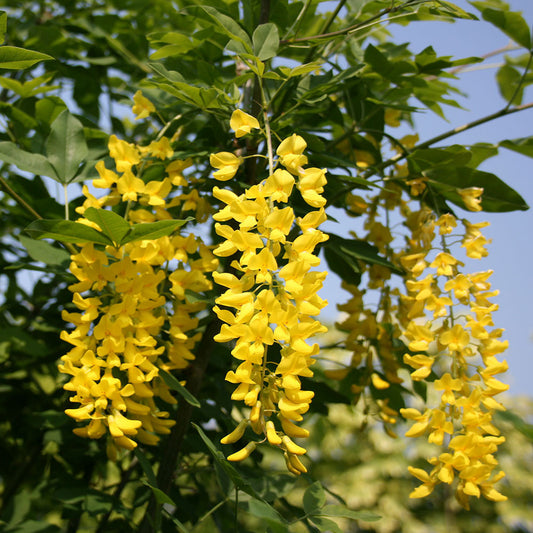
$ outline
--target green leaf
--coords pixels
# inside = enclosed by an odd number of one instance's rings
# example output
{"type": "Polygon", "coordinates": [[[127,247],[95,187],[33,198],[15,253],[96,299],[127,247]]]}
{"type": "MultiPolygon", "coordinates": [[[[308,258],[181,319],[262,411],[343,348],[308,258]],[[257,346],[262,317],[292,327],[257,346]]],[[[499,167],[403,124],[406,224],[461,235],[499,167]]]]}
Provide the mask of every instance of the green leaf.
{"type": "Polygon", "coordinates": [[[77,222],[62,220],[51,220],[42,219],[33,222],[25,228],[26,233],[36,239],[50,238],[61,242],[74,243],[93,243],[107,245],[113,245],[113,243],[107,236],[93,228],[77,222]]]}
{"type": "Polygon", "coordinates": [[[123,239],[130,230],[132,228],[125,219],[112,211],[103,209],[97,209],[93,207],[85,209],[84,217],[98,225],[104,234],[112,240],[117,246],[121,244],[123,239]]]}
{"type": "Polygon", "coordinates": [[[533,137],[527,137],[523,138],[509,140],[505,140],[499,143],[499,147],[500,146],[523,155],[533,158],[533,137]]]}
{"type": "Polygon", "coordinates": [[[491,212],[506,212],[518,210],[525,210],[529,208],[524,199],[513,189],[494,174],[466,167],[447,166],[442,168],[428,170],[424,174],[429,178],[429,182],[443,197],[464,208],[464,204],[457,190],[472,187],[482,187],[483,191],[481,205],[484,211],[491,212]]]}
{"type": "Polygon", "coordinates": [[[174,44],[169,44],[161,47],[157,51],[150,55],[150,60],[157,60],[169,57],[173,57],[183,55],[188,51],[195,48],[194,44],[187,40],[186,39],[186,43],[174,44]]]}
{"type": "Polygon", "coordinates": [[[176,526],[178,531],[182,533],[189,533],[189,530],[185,527],[183,523],[178,520],[175,516],[173,516],[167,508],[163,507],[163,511],[167,516],[176,526]]]}
{"type": "Polygon", "coordinates": [[[241,490],[256,499],[262,500],[256,492],[249,483],[239,473],[233,465],[229,463],[223,454],[213,443],[201,428],[192,422],[192,425],[197,431],[203,441],[216,462],[231,480],[237,489],[241,490]]]}
{"type": "Polygon", "coordinates": [[[153,492],[155,498],[158,504],[162,505],[167,504],[171,505],[176,506],[175,502],[164,492],[160,489],[148,483],[143,481],[143,484],[150,488],[153,492]]]}
{"type": "Polygon", "coordinates": [[[84,510],[91,516],[96,516],[103,513],[109,512],[113,506],[114,500],[112,496],[96,490],[90,490],[85,496],[83,506],[84,510]]]}
{"type": "Polygon", "coordinates": [[[256,518],[262,521],[270,528],[273,533],[288,533],[289,529],[286,521],[272,506],[265,502],[255,499],[251,499],[248,503],[249,512],[256,518]]]}
{"type": "Polygon", "coordinates": [[[137,447],[132,451],[137,458],[147,478],[150,485],[148,486],[157,486],[157,479],[150,462],[142,451],[137,447]]]}
{"type": "Polygon", "coordinates": [[[19,239],[20,241],[26,249],[28,253],[33,260],[42,262],[48,265],[60,265],[66,263],[70,260],[70,254],[65,250],[52,246],[49,242],[31,239],[20,234],[19,239]]]}
{"type": "Polygon", "coordinates": [[[1,43],[2,45],[5,40],[5,34],[7,30],[7,13],[4,11],[0,11],[0,45],[1,43]]]}
{"type": "Polygon", "coordinates": [[[0,46],[0,69],[24,69],[30,67],[39,62],[45,60],[51,60],[55,59],[47,54],[11,46],[0,46]]]}
{"type": "Polygon", "coordinates": [[[522,102],[523,86],[520,87],[522,76],[517,69],[507,64],[505,64],[497,71],[496,78],[501,96],[510,104],[518,105],[522,102]]]}
{"type": "Polygon", "coordinates": [[[52,124],[50,134],[46,142],[46,149],[49,161],[53,166],[58,176],[60,182],[65,184],[71,182],[78,172],[81,164],[86,158],[88,154],[88,148],[84,136],[82,124],[66,109],[59,114],[52,124]]]}
{"type": "Polygon", "coordinates": [[[61,98],[54,96],[48,96],[37,101],[35,105],[35,118],[48,124],[51,124],[55,119],[62,111],[66,109],[66,105],[61,98]]]}
{"type": "Polygon", "coordinates": [[[304,511],[308,514],[318,514],[318,511],[325,505],[326,501],[326,495],[324,490],[320,482],[316,481],[306,489],[303,498],[303,503],[304,511]]]}
{"type": "Polygon", "coordinates": [[[437,167],[460,166],[465,166],[470,162],[472,155],[466,148],[460,145],[453,145],[445,148],[438,148],[418,149],[412,152],[407,158],[410,170],[413,174],[418,174],[428,169],[432,169],[437,167]]]}
{"type": "MultiPolygon", "coordinates": [[[[314,63],[309,63],[301,65],[289,70],[288,75],[290,78],[295,77],[302,76],[321,68],[321,64],[318,62],[312,62],[314,63]]],[[[288,67],[283,67],[286,68],[288,67]]]]}
{"type": "Polygon", "coordinates": [[[319,513],[315,513],[321,516],[340,517],[361,520],[369,522],[381,520],[381,516],[377,514],[370,511],[357,511],[351,510],[341,505],[327,505],[321,509],[319,513]]]}
{"type": "Polygon", "coordinates": [[[483,2],[472,2],[472,4],[480,10],[482,15],[483,19],[489,22],[504,32],[507,36],[520,45],[530,50],[531,46],[531,37],[528,23],[524,19],[520,13],[506,10],[501,10],[485,7],[483,2]]]}
{"type": "Polygon", "coordinates": [[[0,160],[16,166],[21,170],[34,174],[47,176],[56,180],[59,180],[55,170],[44,155],[28,152],[17,147],[14,143],[8,141],[0,142],[0,160]]]}
{"type": "Polygon", "coordinates": [[[276,56],[279,48],[279,33],[276,24],[272,23],[266,23],[258,26],[255,30],[252,37],[254,54],[262,61],[264,61],[276,56]]]}
{"type": "Polygon", "coordinates": [[[177,229],[189,221],[194,219],[188,217],[187,219],[177,220],[163,220],[151,223],[146,223],[136,224],[130,227],[130,232],[120,241],[121,245],[140,240],[152,240],[172,234],[177,229]]]}
{"type": "Polygon", "coordinates": [[[331,245],[327,244],[323,248],[326,261],[327,261],[329,269],[336,274],[343,280],[353,285],[358,285],[361,278],[361,271],[358,262],[347,256],[331,245]]]}
{"type": "Polygon", "coordinates": [[[378,249],[374,246],[365,241],[354,239],[346,239],[333,234],[329,234],[329,238],[325,245],[329,248],[336,248],[338,255],[344,255],[346,259],[350,258],[360,260],[366,263],[379,265],[390,269],[394,273],[400,275],[404,274],[403,270],[393,264],[384,257],[380,255],[378,249]]]}
{"type": "Polygon", "coordinates": [[[213,7],[209,6],[200,6],[209,16],[215,24],[221,28],[225,34],[231,38],[234,41],[242,45],[241,50],[234,50],[238,53],[242,52],[251,53],[253,52],[252,48],[252,44],[248,35],[244,29],[234,20],[230,17],[221,13],[213,7]]]}
{"type": "Polygon", "coordinates": [[[41,520],[28,520],[17,524],[8,530],[13,533],[60,533],[61,529],[57,525],[53,525],[48,523],[41,520]]]}
{"type": "Polygon", "coordinates": [[[511,411],[497,411],[497,417],[509,422],[514,426],[516,430],[523,434],[525,436],[533,443],[533,425],[528,423],[522,418],[518,415],[511,411]]]}
{"type": "Polygon", "coordinates": [[[335,522],[326,518],[319,516],[310,516],[309,518],[314,524],[318,526],[321,532],[336,533],[344,533],[335,522]]]}
{"type": "Polygon", "coordinates": [[[201,406],[200,402],[171,374],[161,368],[159,371],[159,376],[161,377],[168,387],[177,392],[192,406],[200,408],[201,406]]]}

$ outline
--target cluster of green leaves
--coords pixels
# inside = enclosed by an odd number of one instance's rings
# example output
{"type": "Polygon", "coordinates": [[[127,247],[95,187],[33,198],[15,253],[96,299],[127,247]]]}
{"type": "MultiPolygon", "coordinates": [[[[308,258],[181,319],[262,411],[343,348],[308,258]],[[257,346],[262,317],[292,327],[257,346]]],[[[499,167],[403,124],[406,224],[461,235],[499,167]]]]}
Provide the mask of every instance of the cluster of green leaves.
{"type": "MultiPolygon", "coordinates": [[[[412,125],[417,112],[424,108],[444,117],[446,106],[457,106],[457,90],[450,72],[481,59],[439,57],[431,47],[414,54],[407,44],[392,42],[384,24],[388,19],[405,24],[432,19],[476,18],[444,0],[369,1],[341,0],[332,8],[318,1],[260,0],[157,0],[29,1],[16,8],[7,0],[0,0],[0,33],[6,36],[0,49],[0,189],[0,446],[0,527],[9,532],[142,531],[341,531],[337,518],[355,520],[366,529],[376,514],[352,510],[343,499],[342,486],[326,492],[320,480],[329,465],[317,446],[315,464],[301,481],[279,473],[269,453],[256,452],[248,464],[230,466],[215,441],[232,428],[230,390],[221,384],[232,360],[227,347],[216,345],[207,333],[199,349],[208,352],[208,369],[193,395],[179,383],[183,376],[161,375],[190,408],[182,432],[192,420],[196,427],[180,443],[178,465],[167,461],[169,444],[162,452],[148,448],[114,462],[106,460],[104,442],[83,440],[71,433],[74,423],[62,413],[67,405],[55,362],[68,349],[58,338],[64,326],[59,313],[70,305],[68,264],[70,243],[92,242],[101,247],[169,235],[187,221],[180,216],[176,220],[129,226],[120,210],[88,209],[85,213],[102,231],[75,222],[75,208],[82,203],[78,185],[94,177],[94,162],[104,157],[109,133],[144,144],[162,127],[177,140],[173,145],[177,159],[192,158],[195,177],[209,177],[208,154],[232,147],[250,155],[265,149],[257,136],[235,142],[229,127],[229,116],[237,106],[258,117],[264,94],[274,136],[281,139],[296,132],[309,144],[306,153],[313,165],[330,168],[326,195],[330,206],[345,210],[347,191],[370,191],[385,177],[407,190],[406,180],[426,176],[429,188],[420,200],[441,214],[463,206],[457,187],[484,187],[483,207],[494,212],[527,209],[522,197],[497,176],[477,169],[482,162],[505,148],[533,158],[533,138],[503,140],[497,145],[447,146],[442,142],[453,137],[453,130],[406,150],[387,125],[387,113],[394,110],[402,122],[412,125]],[[140,87],[159,110],[153,121],[131,122],[128,113],[132,96],[140,87]],[[152,523],[142,517],[151,497],[159,510],[152,523]],[[362,172],[354,153],[368,153],[373,162],[362,172]],[[160,473],[169,468],[174,476],[169,488],[160,483],[160,473]],[[397,179],[393,166],[406,160],[408,175],[397,179]],[[77,194],[67,203],[53,181],[77,194]]],[[[481,17],[508,35],[524,53],[507,57],[496,78],[509,105],[486,120],[513,112],[521,101],[524,87],[530,83],[531,37],[527,23],[500,0],[471,2],[481,17]]],[[[322,246],[328,268],[348,283],[359,283],[364,264],[384,265],[400,277],[403,272],[369,243],[348,236],[340,229],[322,246]]],[[[349,386],[335,386],[317,369],[316,380],[305,385],[315,392],[314,408],[319,429],[332,405],[351,403],[349,386]]],[[[264,160],[251,157],[230,185],[238,194],[263,177],[264,160]]],[[[396,407],[405,405],[401,386],[379,393],[396,407]]],[[[214,180],[202,179],[195,185],[202,194],[209,195],[214,180]]],[[[206,316],[201,323],[208,333],[214,318],[206,316]]],[[[154,175],[163,176],[163,168],[154,164],[154,175]]],[[[304,201],[296,198],[294,208],[301,211],[304,201]]]]}

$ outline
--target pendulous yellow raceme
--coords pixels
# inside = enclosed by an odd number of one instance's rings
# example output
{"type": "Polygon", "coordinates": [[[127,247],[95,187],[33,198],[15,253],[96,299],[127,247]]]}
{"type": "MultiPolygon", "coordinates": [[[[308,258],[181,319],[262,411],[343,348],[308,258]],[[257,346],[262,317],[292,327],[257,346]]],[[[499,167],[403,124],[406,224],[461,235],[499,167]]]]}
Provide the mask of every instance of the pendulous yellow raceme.
{"type": "MultiPolygon", "coordinates": [[[[503,329],[493,329],[492,313],[499,307],[490,300],[499,291],[492,291],[490,281],[491,271],[470,274],[459,271],[462,264],[452,253],[448,242],[459,222],[452,214],[444,214],[435,222],[426,210],[412,214],[408,224],[413,231],[410,252],[402,257],[402,264],[412,277],[406,283],[408,294],[403,300],[404,334],[409,351],[404,357],[404,362],[412,368],[411,378],[415,381],[425,380],[433,372],[440,377],[433,382],[434,389],[441,396],[439,405],[421,412],[414,408],[401,409],[402,415],[414,422],[405,436],[414,437],[426,436],[429,442],[445,448],[441,453],[427,460],[432,466],[431,472],[410,466],[410,472],[423,483],[410,495],[414,498],[426,497],[440,483],[454,485],[456,498],[463,507],[469,509],[469,498],[482,496],[495,502],[507,499],[493,487],[504,476],[494,455],[498,447],[505,439],[492,422],[493,412],[505,408],[495,397],[509,387],[495,377],[507,370],[507,362],[497,360],[497,355],[506,350],[508,343],[500,340],[503,329]],[[440,247],[434,241],[436,229],[440,236],[440,247]],[[430,256],[430,250],[436,248],[439,252],[430,256]],[[428,311],[432,318],[427,318],[428,311]]],[[[487,255],[485,246],[488,242],[479,230],[489,223],[472,224],[463,219],[462,224],[465,229],[461,242],[469,258],[479,259],[487,255]]],[[[478,210],[477,202],[470,206],[470,210],[478,210]]],[[[467,191],[473,193],[479,199],[479,191],[467,191]]]]}
{"type": "MultiPolygon", "coordinates": [[[[79,312],[63,312],[63,318],[75,326],[73,330],[62,332],[61,338],[74,346],[61,360],[60,372],[73,376],[64,388],[75,393],[70,399],[80,407],[65,410],[67,414],[85,425],[73,431],[80,436],[96,439],[109,433],[108,452],[112,457],[118,448],[133,449],[138,443],[157,444],[160,434],[168,433],[174,422],[168,419],[168,412],[159,409],[154,399],[159,398],[170,404],[177,403],[159,374],[160,370],[184,369],[194,357],[192,351],[199,338],[197,314],[205,308],[202,302],[187,302],[186,290],[198,292],[211,289],[211,282],[206,275],[217,268],[218,262],[208,247],[192,234],[174,234],[153,239],[140,240],[119,246],[96,247],[91,243],[82,245],[78,254],[72,256],[71,270],[78,282],[72,285],[73,303],[79,312]]],[[[84,185],[85,202],[77,211],[82,215],[88,207],[103,208],[125,203],[126,220],[132,223],[154,222],[172,218],[169,209],[178,207],[183,211],[192,211],[200,219],[205,218],[206,204],[189,185],[182,173],[192,162],[174,159],[169,139],[163,136],[146,147],[137,146],[110,136],[109,151],[115,163],[116,172],[106,168],[102,160],[95,166],[100,176],[93,181],[93,188],[106,190],[108,194],[96,199],[84,185]],[[146,180],[142,172],[164,161],[164,174],[160,180],[146,180]]],[[[138,92],[135,99],[134,111],[141,119],[154,110],[152,104],[138,92]]],[[[101,230],[94,222],[82,218],[78,220],[101,230]]]]}
{"type": "MultiPolygon", "coordinates": [[[[373,299],[379,303],[370,305],[367,302],[369,291],[343,281],[342,288],[351,295],[348,301],[337,306],[338,310],[346,315],[336,325],[339,330],[346,333],[343,348],[352,354],[348,365],[337,361],[342,367],[326,371],[326,375],[332,379],[341,380],[350,380],[350,388],[354,396],[353,403],[365,402],[364,412],[376,416],[383,422],[385,431],[391,436],[396,437],[393,427],[397,421],[399,413],[389,405],[389,399],[380,397],[380,392],[402,383],[402,378],[397,374],[401,366],[396,356],[394,344],[401,333],[395,317],[397,308],[393,299],[393,293],[388,282],[392,274],[390,268],[384,265],[376,264],[368,266],[360,264],[358,268],[368,276],[367,288],[378,294],[373,299]]],[[[394,256],[391,245],[393,237],[387,223],[389,214],[396,208],[405,209],[405,202],[402,198],[402,191],[391,183],[374,196],[366,199],[350,194],[346,199],[350,213],[365,216],[363,241],[374,245],[381,255],[392,263],[394,256]]],[[[357,238],[355,232],[351,231],[350,236],[357,238]]]]}
{"type": "MultiPolygon", "coordinates": [[[[315,317],[327,303],[317,295],[327,274],[313,270],[321,262],[314,252],[316,246],[328,238],[318,227],[326,218],[322,193],[326,181],[324,169],[306,168],[307,159],[303,152],[307,144],[300,136],[293,135],[280,143],[277,149],[278,159],[267,178],[238,195],[227,189],[214,188],[213,193],[225,206],[214,216],[216,233],[225,239],[213,252],[220,257],[235,257],[231,264],[232,272],[214,273],[214,281],[227,289],[216,301],[214,310],[223,324],[215,340],[222,343],[233,342],[232,354],[239,362],[237,368],[227,373],[226,380],[236,385],[231,399],[244,402],[250,411],[233,432],[222,439],[225,444],[238,442],[248,426],[265,441],[283,450],[288,470],[297,475],[307,471],[299,457],[307,451],[291,439],[308,437],[308,431],[298,425],[307,411],[314,393],[303,390],[300,378],[313,376],[310,366],[319,349],[317,343],[309,344],[307,340],[326,329],[315,317]],[[297,219],[292,208],[287,205],[296,187],[306,203],[316,209],[297,219]]],[[[218,169],[213,176],[224,181],[237,172],[239,161],[233,154],[223,153],[211,155],[211,163],[218,169]]],[[[237,110],[232,118],[232,125],[240,137],[259,125],[256,119],[237,110]]],[[[244,448],[228,457],[229,461],[240,461],[250,456],[259,441],[251,441],[244,448]]]]}

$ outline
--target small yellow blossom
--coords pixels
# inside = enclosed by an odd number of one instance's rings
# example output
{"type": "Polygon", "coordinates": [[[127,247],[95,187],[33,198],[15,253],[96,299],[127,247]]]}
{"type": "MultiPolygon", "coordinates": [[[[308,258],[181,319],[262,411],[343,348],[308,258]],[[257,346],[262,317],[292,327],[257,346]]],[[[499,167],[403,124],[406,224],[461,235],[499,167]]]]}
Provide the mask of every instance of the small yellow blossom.
{"type": "Polygon", "coordinates": [[[481,203],[481,197],[483,193],[483,188],[477,187],[471,187],[469,188],[461,189],[457,189],[458,194],[460,195],[464,203],[466,208],[471,211],[477,212],[482,210],[481,203]]]}
{"type": "Polygon", "coordinates": [[[132,108],[133,113],[136,115],[135,120],[142,119],[148,117],[151,113],[155,111],[155,107],[150,100],[145,97],[139,89],[133,97],[134,104],[132,108]]]}
{"type": "Polygon", "coordinates": [[[235,132],[235,136],[239,138],[249,133],[253,129],[259,129],[260,127],[259,123],[256,118],[246,113],[241,110],[237,109],[232,114],[230,121],[230,126],[235,132]]]}

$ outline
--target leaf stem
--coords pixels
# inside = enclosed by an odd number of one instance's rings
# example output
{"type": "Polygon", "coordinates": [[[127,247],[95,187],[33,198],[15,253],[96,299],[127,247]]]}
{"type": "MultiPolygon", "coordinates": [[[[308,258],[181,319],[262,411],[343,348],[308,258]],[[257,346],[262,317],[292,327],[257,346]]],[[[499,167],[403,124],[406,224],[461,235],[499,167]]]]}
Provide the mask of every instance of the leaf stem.
{"type": "Polygon", "coordinates": [[[36,212],[31,205],[30,205],[20,196],[14,191],[3,177],[0,177],[0,185],[5,192],[10,196],[22,207],[31,214],[34,218],[39,219],[43,219],[43,217],[36,212]]]}
{"type": "Polygon", "coordinates": [[[68,184],[64,182],[63,187],[64,194],[65,208],[65,220],[69,221],[69,207],[68,188],[68,184]]]}

